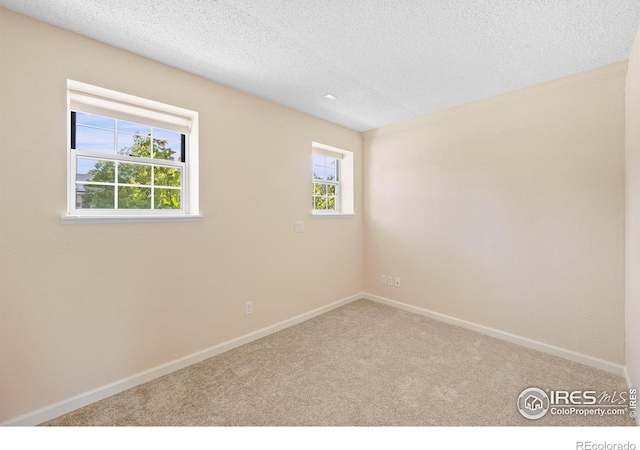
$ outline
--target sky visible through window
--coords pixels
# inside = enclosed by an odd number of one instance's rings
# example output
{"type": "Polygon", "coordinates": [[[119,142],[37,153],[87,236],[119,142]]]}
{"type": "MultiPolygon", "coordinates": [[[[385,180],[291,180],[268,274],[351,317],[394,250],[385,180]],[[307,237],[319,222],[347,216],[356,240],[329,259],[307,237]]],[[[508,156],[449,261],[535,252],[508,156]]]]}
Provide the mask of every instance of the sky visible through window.
{"type": "Polygon", "coordinates": [[[154,140],[166,142],[163,147],[170,148],[171,152],[170,158],[165,156],[161,159],[171,159],[179,162],[181,155],[181,137],[180,133],[153,127],[146,125],[103,117],[80,112],[76,112],[76,149],[108,154],[119,154],[123,149],[132,147],[135,135],[149,136],[153,135],[154,140]]]}
{"type": "Polygon", "coordinates": [[[333,181],[337,181],[337,174],[336,159],[316,154],[313,154],[313,173],[314,179],[323,180],[333,181]]]}

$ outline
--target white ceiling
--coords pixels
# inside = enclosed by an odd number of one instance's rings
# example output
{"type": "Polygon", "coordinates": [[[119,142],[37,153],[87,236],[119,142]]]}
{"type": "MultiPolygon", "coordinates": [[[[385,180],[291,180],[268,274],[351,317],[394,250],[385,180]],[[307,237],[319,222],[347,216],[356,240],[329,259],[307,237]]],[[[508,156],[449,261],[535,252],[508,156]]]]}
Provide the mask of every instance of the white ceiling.
{"type": "Polygon", "coordinates": [[[362,131],[436,112],[447,108],[627,59],[640,21],[640,0],[27,0],[0,0],[1,6],[72,31],[339,124],[362,131]],[[324,98],[327,93],[337,96],[336,101],[324,98]]]}

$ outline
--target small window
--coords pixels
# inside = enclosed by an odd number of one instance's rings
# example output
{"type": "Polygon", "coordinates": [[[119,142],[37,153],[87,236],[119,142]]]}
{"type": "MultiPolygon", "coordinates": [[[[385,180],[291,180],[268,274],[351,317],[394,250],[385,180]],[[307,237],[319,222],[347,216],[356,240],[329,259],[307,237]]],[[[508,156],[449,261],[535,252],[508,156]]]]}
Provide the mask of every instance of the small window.
{"type": "Polygon", "coordinates": [[[197,177],[197,113],[179,108],[75,82],[69,81],[69,139],[68,216],[77,218],[114,217],[146,217],[151,218],[196,216],[198,212],[197,177]]]}
{"type": "Polygon", "coordinates": [[[321,211],[340,212],[339,208],[340,202],[340,159],[335,157],[313,154],[313,209],[316,211],[321,211]]]}
{"type": "Polygon", "coordinates": [[[317,215],[353,215],[353,153],[318,143],[312,143],[312,214],[317,215]]]}

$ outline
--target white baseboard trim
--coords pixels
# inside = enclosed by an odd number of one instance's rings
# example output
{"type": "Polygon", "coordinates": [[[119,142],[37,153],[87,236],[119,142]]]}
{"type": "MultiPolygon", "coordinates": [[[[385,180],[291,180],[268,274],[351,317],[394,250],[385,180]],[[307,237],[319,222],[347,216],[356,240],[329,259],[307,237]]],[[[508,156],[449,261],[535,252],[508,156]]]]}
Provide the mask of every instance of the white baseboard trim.
{"type": "Polygon", "coordinates": [[[48,406],[4,422],[0,426],[34,426],[93,403],[150,381],[207,359],[305,321],[365,297],[365,293],[359,293],[316,309],[236,338],[155,367],[140,373],[48,406]]]}
{"type": "Polygon", "coordinates": [[[443,322],[478,332],[483,334],[555,356],[622,376],[624,375],[624,366],[566,349],[547,344],[527,338],[484,326],[415,306],[371,294],[365,293],[363,298],[390,306],[421,315],[443,322]]]}

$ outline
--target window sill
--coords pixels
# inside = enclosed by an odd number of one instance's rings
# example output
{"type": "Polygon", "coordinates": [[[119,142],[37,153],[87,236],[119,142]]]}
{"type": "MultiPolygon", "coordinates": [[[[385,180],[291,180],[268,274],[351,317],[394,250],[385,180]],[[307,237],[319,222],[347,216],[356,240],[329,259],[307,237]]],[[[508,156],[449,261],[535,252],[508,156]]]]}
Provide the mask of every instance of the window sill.
{"type": "Polygon", "coordinates": [[[157,216],[61,216],[61,224],[96,224],[119,223],[147,223],[170,222],[197,222],[202,220],[202,215],[172,215],[162,216],[157,216]]]}
{"type": "Polygon", "coordinates": [[[318,213],[312,212],[311,215],[312,218],[338,218],[353,217],[356,215],[353,213],[318,213]]]}

